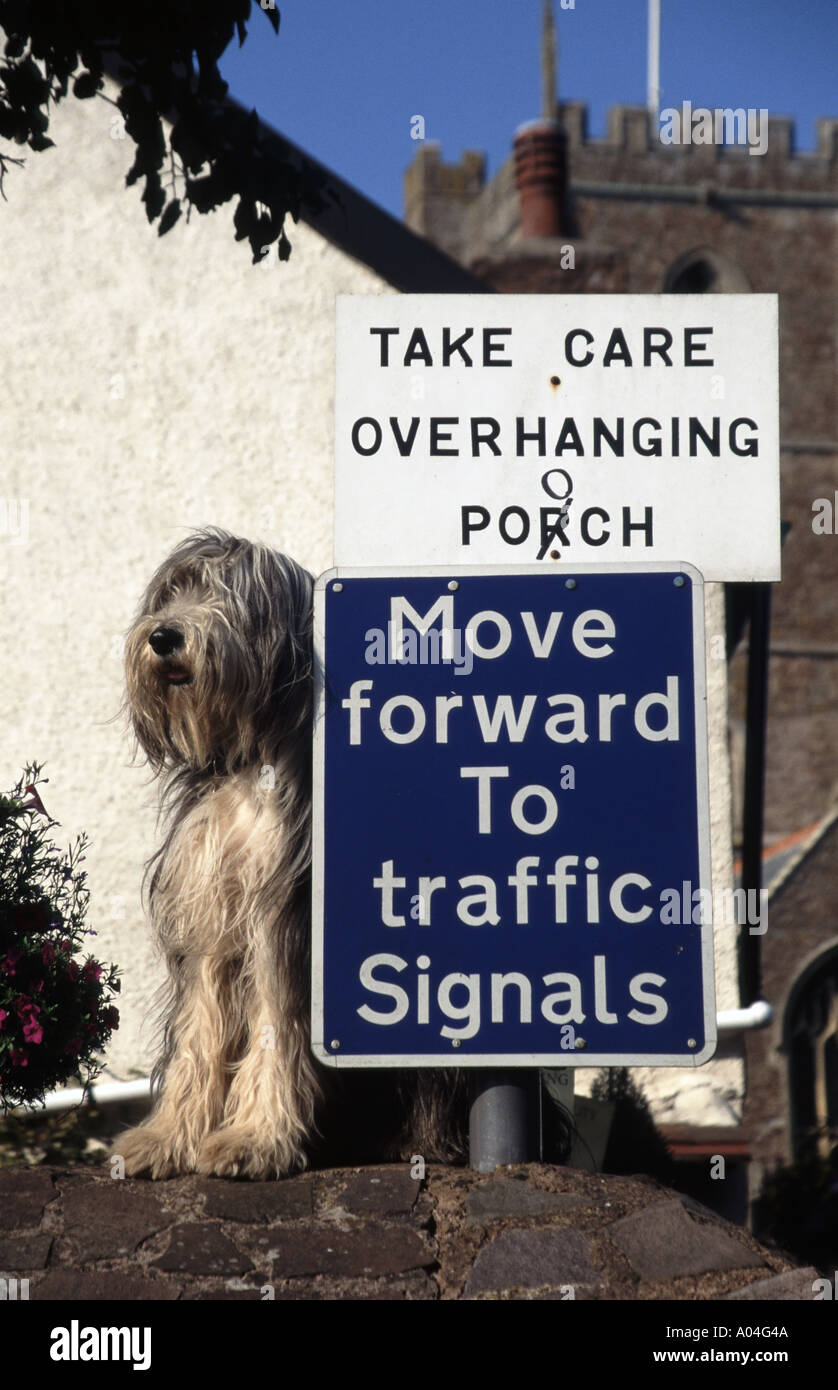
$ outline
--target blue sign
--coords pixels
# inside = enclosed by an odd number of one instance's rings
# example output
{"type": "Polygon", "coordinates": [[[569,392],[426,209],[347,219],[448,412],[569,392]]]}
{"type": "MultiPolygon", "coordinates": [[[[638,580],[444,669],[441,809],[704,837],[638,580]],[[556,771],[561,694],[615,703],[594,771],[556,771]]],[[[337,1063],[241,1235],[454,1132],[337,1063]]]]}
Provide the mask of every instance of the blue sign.
{"type": "Polygon", "coordinates": [[[644,569],[481,570],[331,571],[318,581],[315,613],[319,676],[315,737],[313,984],[313,1049],[331,1065],[699,1065],[715,1049],[702,579],[692,567],[657,564],[644,569]]]}

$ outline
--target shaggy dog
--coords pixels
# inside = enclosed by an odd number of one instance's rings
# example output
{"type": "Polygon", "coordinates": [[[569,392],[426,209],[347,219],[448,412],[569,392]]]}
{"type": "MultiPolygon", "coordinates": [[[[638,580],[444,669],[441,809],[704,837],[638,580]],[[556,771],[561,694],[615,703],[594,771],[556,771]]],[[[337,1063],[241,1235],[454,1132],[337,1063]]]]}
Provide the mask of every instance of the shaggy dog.
{"type": "Polygon", "coordinates": [[[164,778],[162,804],[168,815],[167,837],[149,865],[149,916],[168,970],[162,1053],[152,1073],[155,1107],[146,1122],[124,1133],[114,1146],[129,1175],[144,1173],[158,1179],[185,1172],[264,1179],[298,1170],[314,1156],[347,1161],[411,1155],[452,1158],[463,1150],[461,1084],[455,1075],[377,1073],[332,1079],[310,1051],[310,848],[313,578],[291,559],[218,530],[206,529],[181,543],[152,578],[126,642],[126,705],[138,743],[154,772],[164,778]]]}

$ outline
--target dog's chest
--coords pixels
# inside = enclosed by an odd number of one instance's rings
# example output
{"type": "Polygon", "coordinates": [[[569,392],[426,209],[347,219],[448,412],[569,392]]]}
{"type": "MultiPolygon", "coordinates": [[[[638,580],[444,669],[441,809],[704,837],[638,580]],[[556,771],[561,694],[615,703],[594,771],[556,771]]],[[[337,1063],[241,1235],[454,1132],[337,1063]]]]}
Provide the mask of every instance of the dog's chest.
{"type": "Polygon", "coordinates": [[[153,913],[165,935],[186,945],[196,933],[202,934],[213,921],[224,932],[234,930],[236,922],[250,915],[254,905],[269,889],[281,855],[282,831],[274,796],[232,777],[206,793],[182,820],[172,837],[160,869],[153,898],[153,913]]]}

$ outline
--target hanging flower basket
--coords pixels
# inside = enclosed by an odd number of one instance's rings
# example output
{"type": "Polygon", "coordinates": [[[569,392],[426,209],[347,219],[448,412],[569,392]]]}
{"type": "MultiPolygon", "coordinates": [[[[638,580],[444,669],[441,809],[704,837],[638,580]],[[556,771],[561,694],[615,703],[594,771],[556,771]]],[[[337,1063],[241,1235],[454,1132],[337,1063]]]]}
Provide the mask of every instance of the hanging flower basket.
{"type": "Polygon", "coordinates": [[[90,895],[82,865],[88,838],[83,834],[63,853],[51,842],[49,830],[58,824],[47,814],[36,787],[43,783],[40,764],[29,764],[10,796],[0,796],[0,1104],[4,1112],[12,1105],[43,1103],[45,1093],[76,1077],[86,1087],[101,1072],[100,1054],[120,1020],[112,1001],[120,986],[118,967],[104,965],[85,952],[85,938],[96,934],[84,925],[90,895]]]}

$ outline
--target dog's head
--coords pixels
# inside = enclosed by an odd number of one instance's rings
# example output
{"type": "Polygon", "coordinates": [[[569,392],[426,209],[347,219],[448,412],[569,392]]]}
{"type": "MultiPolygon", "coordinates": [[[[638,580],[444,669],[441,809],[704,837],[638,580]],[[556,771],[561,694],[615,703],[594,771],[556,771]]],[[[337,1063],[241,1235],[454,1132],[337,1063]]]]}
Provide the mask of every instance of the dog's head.
{"type": "Polygon", "coordinates": [[[154,770],[186,766],[195,771],[220,770],[228,772],[271,758],[286,738],[302,732],[310,717],[312,666],[312,577],[290,558],[212,527],[191,535],[178,546],[152,578],[126,642],[126,703],[137,739],[154,770]]]}

